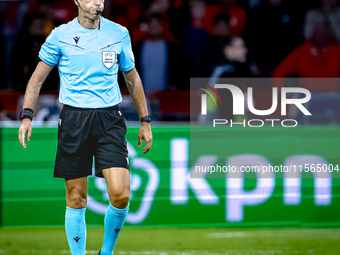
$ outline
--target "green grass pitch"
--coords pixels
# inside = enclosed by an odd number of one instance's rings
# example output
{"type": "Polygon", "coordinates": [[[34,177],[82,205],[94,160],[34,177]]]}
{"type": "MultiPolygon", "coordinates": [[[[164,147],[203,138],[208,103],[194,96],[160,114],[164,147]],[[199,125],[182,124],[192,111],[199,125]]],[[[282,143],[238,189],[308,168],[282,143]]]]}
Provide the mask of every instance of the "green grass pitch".
{"type": "MultiPolygon", "coordinates": [[[[145,228],[125,227],[122,232],[118,240],[115,250],[115,254],[148,255],[217,255],[222,254],[227,255],[273,255],[296,254],[321,255],[340,254],[340,229],[246,229],[208,228],[145,228]]],[[[12,255],[25,254],[70,254],[64,230],[63,228],[0,228],[0,254],[12,255]]],[[[87,232],[87,254],[96,254],[101,246],[103,232],[103,228],[97,227],[88,227],[87,232]]]]}

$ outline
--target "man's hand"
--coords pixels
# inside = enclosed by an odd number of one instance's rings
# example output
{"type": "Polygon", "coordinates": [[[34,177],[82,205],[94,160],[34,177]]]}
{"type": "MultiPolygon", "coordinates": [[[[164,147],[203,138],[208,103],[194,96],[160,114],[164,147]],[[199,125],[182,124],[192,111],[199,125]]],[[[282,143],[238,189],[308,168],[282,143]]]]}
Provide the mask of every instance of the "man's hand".
{"type": "Polygon", "coordinates": [[[26,148],[25,139],[25,135],[27,132],[27,141],[30,141],[32,131],[32,127],[31,120],[27,118],[22,120],[19,130],[19,141],[23,147],[25,150],[26,148]]]}
{"type": "MultiPolygon", "coordinates": [[[[40,61],[37,66],[28,83],[25,94],[24,98],[23,109],[28,108],[33,109],[36,102],[38,98],[41,87],[46,78],[50,72],[54,67],[47,64],[42,61],[40,61]]],[[[27,141],[30,141],[32,129],[31,120],[26,118],[22,120],[19,130],[19,141],[24,148],[26,148],[25,139],[25,135],[27,132],[27,141]]]]}
{"type": "MultiPolygon", "coordinates": [[[[127,87],[136,106],[138,113],[140,117],[147,116],[148,114],[145,96],[142,84],[139,76],[135,68],[127,72],[123,72],[127,87]]],[[[152,134],[151,130],[150,123],[146,122],[141,122],[141,127],[139,131],[138,140],[138,147],[142,147],[142,140],[144,140],[146,145],[143,150],[143,154],[147,153],[150,149],[152,144],[152,134]]]]}
{"type": "Polygon", "coordinates": [[[144,140],[146,145],[145,144],[145,148],[143,148],[143,154],[147,153],[150,149],[152,144],[152,133],[150,125],[150,123],[144,122],[142,122],[141,125],[141,127],[139,131],[138,138],[138,147],[141,147],[142,145],[142,140],[144,140]]]}

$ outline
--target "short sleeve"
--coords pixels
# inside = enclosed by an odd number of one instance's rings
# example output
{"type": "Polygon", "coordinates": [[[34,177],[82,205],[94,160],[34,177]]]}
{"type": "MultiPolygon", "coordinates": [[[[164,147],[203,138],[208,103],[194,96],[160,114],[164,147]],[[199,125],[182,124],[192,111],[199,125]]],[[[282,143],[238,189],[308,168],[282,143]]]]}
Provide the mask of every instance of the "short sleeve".
{"type": "Polygon", "coordinates": [[[59,48],[59,40],[57,36],[57,29],[54,29],[46,39],[45,43],[42,46],[39,53],[39,57],[42,61],[51,66],[55,66],[58,62],[60,57],[59,48]]]}
{"type": "Polygon", "coordinates": [[[128,31],[126,30],[123,38],[121,44],[121,51],[118,57],[120,65],[120,70],[125,72],[133,69],[135,65],[135,61],[131,45],[131,40],[128,31]]]}

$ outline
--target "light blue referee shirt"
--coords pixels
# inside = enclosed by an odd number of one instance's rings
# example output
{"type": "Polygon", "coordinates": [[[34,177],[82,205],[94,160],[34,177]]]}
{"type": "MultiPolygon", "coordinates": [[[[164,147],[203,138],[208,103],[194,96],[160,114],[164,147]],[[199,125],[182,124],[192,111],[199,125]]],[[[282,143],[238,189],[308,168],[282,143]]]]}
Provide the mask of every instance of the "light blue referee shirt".
{"type": "Polygon", "coordinates": [[[131,71],[135,66],[129,33],[126,28],[100,16],[100,27],[95,29],[88,29],[83,27],[79,22],[77,18],[68,23],[55,28],[48,37],[40,50],[39,55],[40,59],[49,65],[54,66],[57,64],[60,76],[60,92],[59,99],[61,103],[80,108],[100,108],[114,106],[121,102],[122,98],[117,80],[118,74],[118,68],[123,71],[131,71]]]}

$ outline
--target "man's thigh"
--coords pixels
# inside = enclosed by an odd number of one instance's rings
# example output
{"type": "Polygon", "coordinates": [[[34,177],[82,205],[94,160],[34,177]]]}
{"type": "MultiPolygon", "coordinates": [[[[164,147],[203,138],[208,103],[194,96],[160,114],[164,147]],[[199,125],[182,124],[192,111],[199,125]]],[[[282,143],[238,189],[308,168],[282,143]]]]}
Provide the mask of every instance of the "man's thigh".
{"type": "Polygon", "coordinates": [[[117,107],[113,107],[109,109],[102,109],[97,111],[97,121],[98,125],[96,127],[97,141],[97,145],[95,153],[95,175],[98,177],[104,177],[102,171],[103,169],[116,168],[120,168],[129,169],[127,142],[125,138],[127,130],[124,118],[117,107]]]}
{"type": "Polygon", "coordinates": [[[94,150],[96,143],[91,134],[91,128],[93,124],[94,114],[94,110],[74,108],[69,106],[64,106],[61,113],[58,128],[58,146],[54,171],[54,177],[57,177],[67,179],[74,179],[91,175],[92,171],[93,150],[94,150]]]}
{"type": "Polygon", "coordinates": [[[106,181],[108,192],[110,199],[111,204],[117,207],[126,207],[127,204],[129,200],[130,190],[130,172],[129,170],[125,168],[121,168],[113,167],[114,168],[109,168],[101,170],[106,181]]]}
{"type": "Polygon", "coordinates": [[[105,169],[102,171],[107,184],[108,190],[115,190],[114,194],[115,193],[121,193],[126,190],[130,191],[130,172],[128,169],[124,168],[120,168],[112,167],[114,168],[109,168],[105,169]]]}

